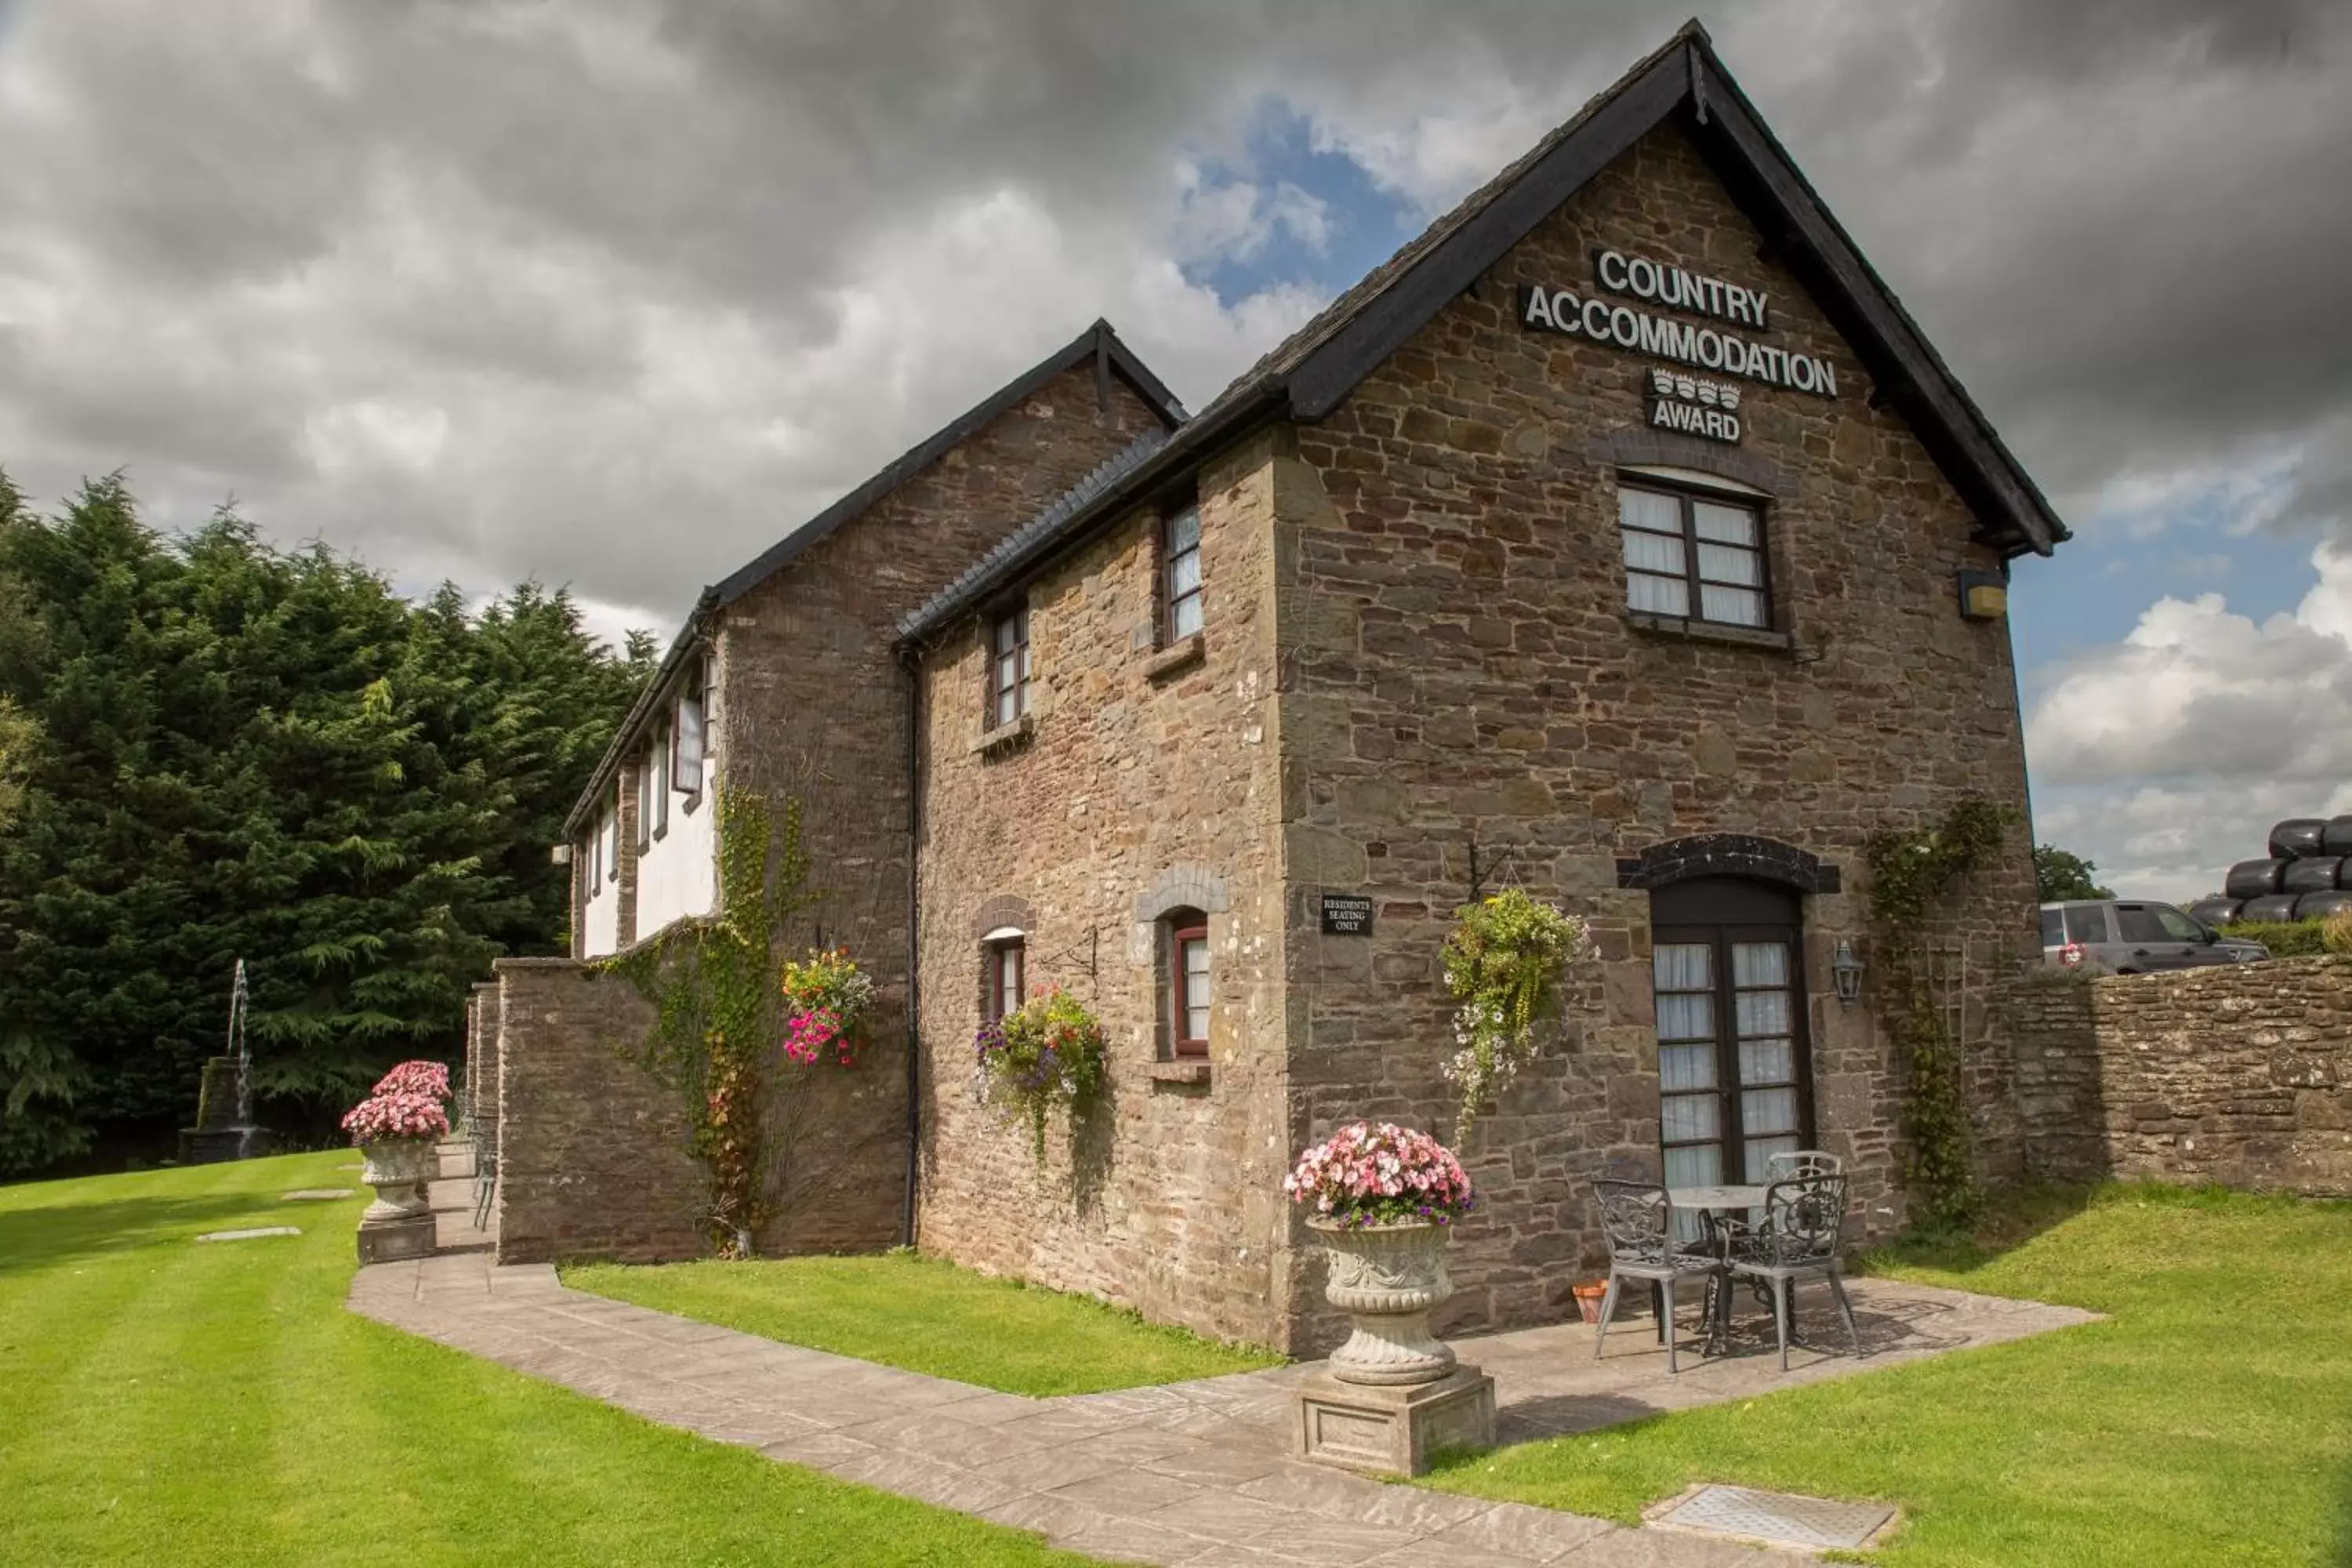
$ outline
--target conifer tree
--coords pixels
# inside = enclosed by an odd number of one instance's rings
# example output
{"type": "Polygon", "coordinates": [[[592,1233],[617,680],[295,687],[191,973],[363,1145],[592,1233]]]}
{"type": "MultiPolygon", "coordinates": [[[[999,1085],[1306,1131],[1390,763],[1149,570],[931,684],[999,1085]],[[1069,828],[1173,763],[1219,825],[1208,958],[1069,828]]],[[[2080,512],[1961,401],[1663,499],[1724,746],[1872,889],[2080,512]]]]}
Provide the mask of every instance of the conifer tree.
{"type": "MultiPolygon", "coordinates": [[[[474,616],[453,586],[412,605],[379,575],[320,545],[281,552],[226,511],[184,539],[164,539],[146,527],[120,476],[90,482],[55,520],[31,516],[14,489],[0,489],[0,696],[40,728],[16,824],[0,833],[0,1173],[37,1169],[105,1137],[127,1149],[158,1152],[192,1113],[200,1061],[219,1047],[232,963],[246,959],[253,995],[249,1032],[266,1121],[315,1130],[394,1058],[457,1052],[467,989],[500,953],[561,952],[567,883],[546,848],[650,665],[648,649],[619,658],[587,636],[569,598],[526,583],[474,616]]],[[[0,761],[26,753],[0,718],[0,761]]]]}

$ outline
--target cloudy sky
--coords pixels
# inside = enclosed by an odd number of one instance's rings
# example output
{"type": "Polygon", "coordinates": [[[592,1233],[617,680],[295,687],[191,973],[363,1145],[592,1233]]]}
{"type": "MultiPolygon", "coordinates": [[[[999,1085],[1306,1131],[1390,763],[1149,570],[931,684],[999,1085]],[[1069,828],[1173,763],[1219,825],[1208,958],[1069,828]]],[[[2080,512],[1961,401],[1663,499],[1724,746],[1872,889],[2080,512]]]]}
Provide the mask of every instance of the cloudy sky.
{"type": "MultiPolygon", "coordinates": [[[[0,0],[0,466],[47,505],[85,476],[124,467],[159,523],[194,522],[226,496],[272,535],[348,545],[410,587],[570,582],[604,627],[672,627],[696,592],[1099,313],[1196,407],[1270,343],[1670,33],[1681,10],[1591,0],[1055,0],[487,4],[0,0]]],[[[2055,561],[2022,563],[2014,598],[2040,835],[2087,853],[2126,891],[2201,894],[2283,815],[2352,811],[2352,5],[2293,0],[1752,0],[1706,17],[1727,62],[2077,531],[2055,561]]]]}

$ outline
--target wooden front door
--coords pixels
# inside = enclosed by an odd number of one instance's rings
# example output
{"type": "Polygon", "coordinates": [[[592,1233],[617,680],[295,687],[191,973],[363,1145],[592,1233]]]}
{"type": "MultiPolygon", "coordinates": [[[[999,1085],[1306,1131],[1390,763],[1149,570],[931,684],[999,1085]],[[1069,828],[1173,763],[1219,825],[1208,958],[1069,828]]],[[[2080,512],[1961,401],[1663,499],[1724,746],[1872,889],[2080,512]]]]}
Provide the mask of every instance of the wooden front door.
{"type": "Polygon", "coordinates": [[[1652,894],[1654,976],[1659,1049],[1660,1119],[1664,1179],[1669,1186],[1760,1182],[1768,1155],[1811,1146],[1813,1133],[1810,1056],[1806,1035],[1798,896],[1770,884],[1715,877],[1672,884],[1652,894]]]}

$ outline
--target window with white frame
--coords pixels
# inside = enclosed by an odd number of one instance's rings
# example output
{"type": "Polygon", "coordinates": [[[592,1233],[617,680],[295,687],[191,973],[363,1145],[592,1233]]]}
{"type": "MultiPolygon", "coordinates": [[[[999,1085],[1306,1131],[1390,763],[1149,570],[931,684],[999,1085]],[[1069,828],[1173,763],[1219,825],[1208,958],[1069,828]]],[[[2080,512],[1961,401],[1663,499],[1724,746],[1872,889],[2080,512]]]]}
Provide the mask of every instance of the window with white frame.
{"type": "Polygon", "coordinates": [[[688,797],[687,809],[692,810],[702,794],[706,744],[707,693],[703,666],[698,662],[688,677],[677,703],[676,726],[670,745],[669,773],[677,790],[688,797]]]}
{"type": "Polygon", "coordinates": [[[599,859],[604,880],[617,881],[619,874],[619,838],[617,783],[606,797],[603,808],[598,836],[599,859]]]}
{"type": "Polygon", "coordinates": [[[671,790],[671,753],[668,726],[665,723],[656,727],[647,755],[647,763],[653,777],[650,792],[651,826],[646,830],[649,840],[658,840],[667,834],[671,790]]]}

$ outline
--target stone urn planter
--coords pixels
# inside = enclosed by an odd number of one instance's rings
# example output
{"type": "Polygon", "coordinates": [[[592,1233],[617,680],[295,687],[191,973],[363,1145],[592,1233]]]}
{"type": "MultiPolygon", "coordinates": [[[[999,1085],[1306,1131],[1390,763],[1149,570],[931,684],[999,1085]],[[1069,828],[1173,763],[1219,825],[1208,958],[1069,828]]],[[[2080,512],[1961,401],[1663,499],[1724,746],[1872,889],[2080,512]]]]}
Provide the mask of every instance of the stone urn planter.
{"type": "Polygon", "coordinates": [[[377,1198],[362,1214],[362,1223],[409,1219],[430,1215],[425,1185],[436,1146],[431,1140],[402,1139],[364,1143],[361,1147],[363,1162],[362,1179],[376,1191],[377,1198]]]}
{"type": "Polygon", "coordinates": [[[1328,1252],[1326,1300],[1350,1318],[1352,1333],[1328,1359],[1329,1374],[1343,1383],[1373,1386],[1405,1386],[1436,1382],[1455,1370],[1454,1351],[1430,1334],[1429,1315],[1454,1294],[1446,1266],[1447,1226],[1423,1222],[1353,1226],[1311,1217],[1308,1222],[1328,1252]]]}

